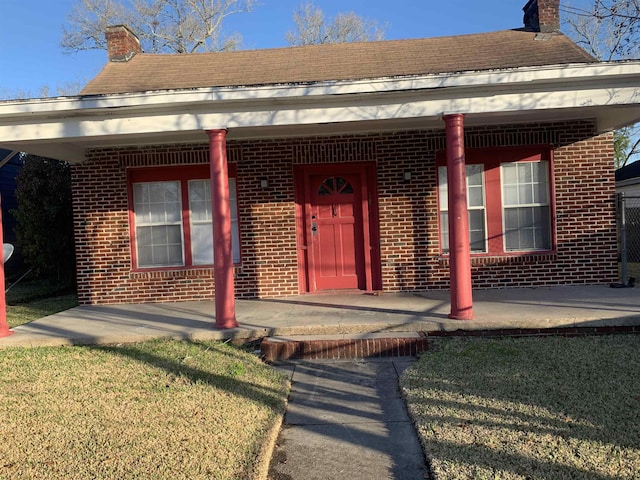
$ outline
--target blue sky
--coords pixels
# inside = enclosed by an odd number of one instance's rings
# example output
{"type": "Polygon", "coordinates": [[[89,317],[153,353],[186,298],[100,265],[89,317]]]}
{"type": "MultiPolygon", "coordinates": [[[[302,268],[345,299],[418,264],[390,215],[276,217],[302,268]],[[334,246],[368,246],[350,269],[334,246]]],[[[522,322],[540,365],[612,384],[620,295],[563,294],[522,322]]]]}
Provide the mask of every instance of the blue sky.
{"type": "MultiPolygon", "coordinates": [[[[0,98],[13,98],[40,95],[41,87],[48,86],[51,92],[69,85],[81,85],[97,74],[106,61],[106,51],[91,51],[64,55],[59,44],[62,26],[75,0],[0,0],[0,16],[3,20],[0,30],[0,98]]],[[[314,4],[323,10],[326,16],[332,16],[339,12],[353,11],[363,16],[388,25],[385,38],[390,39],[427,37],[492,31],[520,27],[522,23],[522,8],[527,0],[354,0],[314,0],[314,4]]],[[[231,17],[224,27],[227,32],[237,31],[243,36],[243,48],[268,48],[286,46],[285,33],[293,27],[292,14],[303,0],[258,0],[259,4],[253,12],[231,17]]]]}

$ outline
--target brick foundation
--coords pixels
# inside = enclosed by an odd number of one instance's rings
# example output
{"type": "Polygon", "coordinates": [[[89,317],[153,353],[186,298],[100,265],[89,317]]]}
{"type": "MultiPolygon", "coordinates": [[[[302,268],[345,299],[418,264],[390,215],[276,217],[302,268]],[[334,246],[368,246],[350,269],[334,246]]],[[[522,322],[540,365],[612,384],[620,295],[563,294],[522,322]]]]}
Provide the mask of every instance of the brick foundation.
{"type": "Polygon", "coordinates": [[[288,360],[341,359],[366,358],[378,358],[414,356],[428,349],[428,342],[425,335],[419,335],[414,337],[370,337],[366,338],[301,340],[291,339],[275,339],[267,336],[261,343],[261,351],[265,361],[272,362],[288,360]]]}

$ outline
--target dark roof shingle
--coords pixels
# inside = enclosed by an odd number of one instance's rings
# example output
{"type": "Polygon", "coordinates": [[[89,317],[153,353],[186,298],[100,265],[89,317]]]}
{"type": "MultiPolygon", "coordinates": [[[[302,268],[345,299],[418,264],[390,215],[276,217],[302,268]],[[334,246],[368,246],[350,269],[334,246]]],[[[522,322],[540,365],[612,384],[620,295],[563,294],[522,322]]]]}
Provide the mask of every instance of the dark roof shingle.
{"type": "Polygon", "coordinates": [[[519,30],[506,30],[490,33],[419,39],[334,44],[218,53],[176,54],[137,54],[128,62],[111,62],[82,90],[81,95],[107,94],[195,88],[306,83],[337,80],[352,80],[499,69],[560,64],[594,62],[593,58],[562,34],[555,34],[544,40],[536,39],[536,33],[519,30]]]}

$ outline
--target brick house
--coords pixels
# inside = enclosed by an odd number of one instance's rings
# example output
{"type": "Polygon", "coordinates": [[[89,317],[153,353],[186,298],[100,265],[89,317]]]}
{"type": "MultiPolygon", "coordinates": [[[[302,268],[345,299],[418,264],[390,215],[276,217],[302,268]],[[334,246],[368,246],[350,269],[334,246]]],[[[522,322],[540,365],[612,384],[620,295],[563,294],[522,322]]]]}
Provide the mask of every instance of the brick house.
{"type": "Polygon", "coordinates": [[[234,299],[337,292],[391,292],[451,289],[451,318],[473,318],[471,289],[572,284],[607,284],[617,278],[612,130],[640,120],[640,62],[597,62],[559,32],[559,0],[530,0],[525,7],[525,28],[464,36],[183,55],[144,55],[133,32],[121,25],[107,29],[109,63],[76,97],[0,103],[0,146],[72,161],[79,301],[83,304],[158,302],[216,299],[216,326],[236,326],[234,299]]]}

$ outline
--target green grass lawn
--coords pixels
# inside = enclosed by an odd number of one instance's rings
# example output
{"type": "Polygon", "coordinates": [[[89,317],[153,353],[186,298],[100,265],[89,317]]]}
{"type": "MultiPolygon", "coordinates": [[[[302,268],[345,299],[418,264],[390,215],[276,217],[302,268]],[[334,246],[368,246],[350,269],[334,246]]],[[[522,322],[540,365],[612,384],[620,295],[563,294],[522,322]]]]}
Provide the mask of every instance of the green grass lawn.
{"type": "Polygon", "coordinates": [[[7,308],[6,312],[8,326],[12,328],[32,321],[37,319],[63,311],[78,305],[77,296],[70,288],[53,281],[44,279],[28,279],[13,285],[6,294],[6,300],[7,308]]]}
{"type": "Polygon", "coordinates": [[[439,339],[402,378],[401,385],[436,480],[461,479],[587,479],[598,480],[639,479],[640,468],[640,334],[580,338],[476,339],[439,339]]]}
{"type": "Polygon", "coordinates": [[[260,453],[266,439],[283,416],[288,388],[287,379],[252,355],[232,346],[217,342],[194,342],[162,340],[129,345],[114,346],[41,348],[13,348],[0,351],[0,478],[5,479],[205,479],[254,479],[269,461],[260,453]]]}
{"type": "Polygon", "coordinates": [[[12,328],[55,313],[63,311],[78,305],[77,294],[68,294],[47,298],[40,298],[24,303],[13,305],[7,305],[6,317],[9,327],[12,328]]]}

